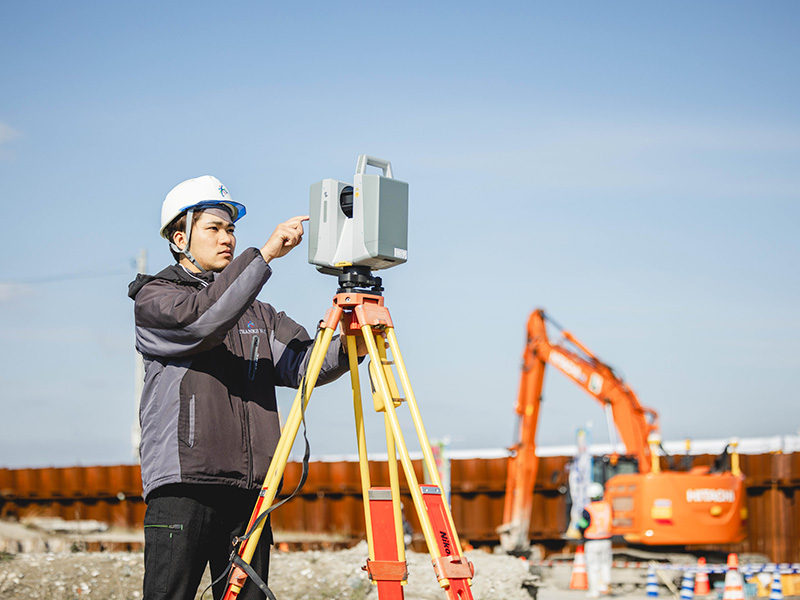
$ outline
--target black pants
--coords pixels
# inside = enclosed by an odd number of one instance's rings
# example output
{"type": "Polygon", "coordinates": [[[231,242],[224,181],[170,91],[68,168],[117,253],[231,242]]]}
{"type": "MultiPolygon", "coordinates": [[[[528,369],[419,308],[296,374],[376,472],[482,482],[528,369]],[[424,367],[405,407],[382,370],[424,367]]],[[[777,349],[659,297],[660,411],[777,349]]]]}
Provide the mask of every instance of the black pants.
{"type": "MultiPolygon", "coordinates": [[[[210,564],[212,582],[221,575],[229,563],[233,537],[244,534],[259,493],[226,486],[209,485],[172,484],[157,489],[149,495],[144,522],[145,548],[144,600],[194,600],[206,565],[210,564]]],[[[270,546],[272,538],[268,520],[250,564],[266,583],[268,575],[270,546]]],[[[248,580],[239,595],[240,600],[264,599],[264,595],[252,581],[248,580]]],[[[214,600],[221,600],[226,588],[226,577],[213,587],[214,600]]]]}

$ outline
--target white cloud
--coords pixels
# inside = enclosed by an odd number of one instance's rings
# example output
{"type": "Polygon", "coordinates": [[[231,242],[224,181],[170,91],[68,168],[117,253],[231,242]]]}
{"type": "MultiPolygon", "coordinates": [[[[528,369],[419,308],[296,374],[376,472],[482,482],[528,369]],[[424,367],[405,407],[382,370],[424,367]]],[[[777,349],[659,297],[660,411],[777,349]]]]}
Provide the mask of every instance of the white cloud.
{"type": "Polygon", "coordinates": [[[0,160],[14,158],[14,153],[3,146],[5,146],[16,139],[20,138],[22,134],[1,121],[0,123],[0,160]]]}
{"type": "MultiPolygon", "coordinates": [[[[0,282],[0,302],[11,300],[30,293],[30,287],[26,285],[17,283],[8,283],[0,282]]],[[[2,155],[0,151],[0,156],[2,155]]]]}

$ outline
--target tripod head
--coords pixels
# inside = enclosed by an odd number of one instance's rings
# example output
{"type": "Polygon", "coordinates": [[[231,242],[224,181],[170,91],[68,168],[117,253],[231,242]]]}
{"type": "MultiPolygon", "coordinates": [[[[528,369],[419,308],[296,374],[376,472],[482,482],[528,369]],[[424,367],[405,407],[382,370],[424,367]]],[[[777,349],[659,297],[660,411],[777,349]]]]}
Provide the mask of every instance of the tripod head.
{"type": "Polygon", "coordinates": [[[352,266],[342,267],[342,271],[338,276],[339,289],[338,293],[358,292],[363,293],[370,293],[380,296],[383,290],[381,278],[372,275],[370,268],[367,266],[352,266]]]}

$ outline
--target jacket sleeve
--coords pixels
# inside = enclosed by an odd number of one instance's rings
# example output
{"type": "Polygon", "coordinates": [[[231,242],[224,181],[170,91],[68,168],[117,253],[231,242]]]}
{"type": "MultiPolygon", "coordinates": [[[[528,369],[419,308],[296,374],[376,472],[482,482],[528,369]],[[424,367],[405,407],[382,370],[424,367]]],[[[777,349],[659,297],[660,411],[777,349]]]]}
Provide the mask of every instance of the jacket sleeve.
{"type": "Polygon", "coordinates": [[[144,355],[164,357],[181,357],[204,351],[221,343],[228,332],[252,303],[272,273],[257,248],[250,248],[235,259],[206,286],[199,291],[194,287],[161,280],[154,280],[143,287],[135,297],[136,348],[144,355]]]}
{"type": "MultiPolygon", "coordinates": [[[[310,337],[305,329],[282,312],[275,314],[275,326],[270,339],[271,348],[278,385],[295,388],[299,387],[307,370],[314,341],[310,337]]],[[[342,348],[339,336],[334,336],[330,344],[323,362],[317,382],[319,386],[336,379],[349,370],[348,359],[342,348]]]]}

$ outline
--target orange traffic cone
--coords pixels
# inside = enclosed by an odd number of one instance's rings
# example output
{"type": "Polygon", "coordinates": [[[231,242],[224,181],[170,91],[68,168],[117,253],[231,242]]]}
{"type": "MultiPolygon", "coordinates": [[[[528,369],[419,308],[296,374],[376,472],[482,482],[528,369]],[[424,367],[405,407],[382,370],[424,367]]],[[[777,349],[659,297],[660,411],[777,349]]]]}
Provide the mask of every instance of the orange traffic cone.
{"type": "Polygon", "coordinates": [[[710,594],[710,584],[708,574],[706,567],[706,559],[701,556],[698,559],[695,581],[695,587],[694,592],[695,596],[702,596],[710,594]]]}
{"type": "Polygon", "coordinates": [[[725,583],[723,600],[745,600],[742,577],[738,570],[738,555],[732,552],[728,557],[727,565],[728,569],[725,578],[725,583]]]}
{"type": "Polygon", "coordinates": [[[569,589],[578,590],[588,590],[588,581],[585,558],[583,545],[579,545],[576,550],[574,559],[573,568],[570,580],[569,589]]]}

